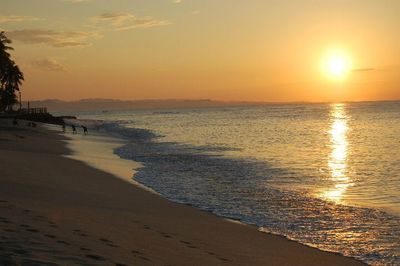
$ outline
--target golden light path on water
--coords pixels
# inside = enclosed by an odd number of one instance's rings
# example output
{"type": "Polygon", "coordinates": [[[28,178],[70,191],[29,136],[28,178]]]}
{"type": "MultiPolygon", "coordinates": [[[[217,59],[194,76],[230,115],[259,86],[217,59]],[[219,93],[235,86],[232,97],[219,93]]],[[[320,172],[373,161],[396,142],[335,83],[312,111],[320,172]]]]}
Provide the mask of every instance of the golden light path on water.
{"type": "Polygon", "coordinates": [[[347,137],[348,129],[348,116],[346,113],[346,104],[333,104],[331,107],[330,117],[331,117],[330,139],[331,147],[331,152],[328,158],[328,165],[330,172],[330,177],[334,184],[334,186],[326,190],[322,193],[322,197],[335,202],[341,202],[344,194],[348,188],[354,184],[347,174],[347,165],[348,143],[347,137]]]}

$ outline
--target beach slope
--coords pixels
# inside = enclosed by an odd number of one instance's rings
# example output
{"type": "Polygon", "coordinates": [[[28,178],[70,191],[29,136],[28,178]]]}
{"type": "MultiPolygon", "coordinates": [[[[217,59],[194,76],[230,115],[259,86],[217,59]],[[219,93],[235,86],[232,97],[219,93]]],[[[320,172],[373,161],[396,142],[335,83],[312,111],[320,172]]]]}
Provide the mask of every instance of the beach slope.
{"type": "Polygon", "coordinates": [[[247,265],[361,265],[359,261],[305,246],[278,236],[262,233],[255,227],[231,222],[186,205],[174,203],[160,197],[83,163],[63,156],[71,152],[66,148],[64,136],[42,129],[29,129],[22,126],[14,127],[3,121],[0,127],[0,227],[1,232],[0,247],[0,265],[56,263],[66,265],[247,265]]]}

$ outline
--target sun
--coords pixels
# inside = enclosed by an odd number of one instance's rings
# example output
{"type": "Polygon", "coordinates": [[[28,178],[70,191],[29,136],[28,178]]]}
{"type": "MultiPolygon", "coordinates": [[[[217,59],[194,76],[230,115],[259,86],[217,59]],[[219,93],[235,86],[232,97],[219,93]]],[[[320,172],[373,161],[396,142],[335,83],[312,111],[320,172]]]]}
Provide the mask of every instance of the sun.
{"type": "Polygon", "coordinates": [[[339,49],[335,49],[328,51],[325,55],[322,60],[322,71],[326,77],[332,80],[344,80],[350,72],[351,68],[351,62],[350,58],[347,53],[343,50],[339,49]]]}

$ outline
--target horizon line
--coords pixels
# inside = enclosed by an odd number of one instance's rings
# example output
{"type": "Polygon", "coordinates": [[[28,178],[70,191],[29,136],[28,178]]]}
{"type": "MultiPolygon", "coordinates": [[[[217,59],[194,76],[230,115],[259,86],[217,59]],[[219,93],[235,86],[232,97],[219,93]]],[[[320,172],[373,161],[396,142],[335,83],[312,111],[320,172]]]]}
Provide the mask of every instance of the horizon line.
{"type": "Polygon", "coordinates": [[[177,101],[208,102],[231,103],[263,104],[294,104],[303,103],[307,104],[338,103],[351,103],[374,102],[395,102],[400,101],[400,99],[389,99],[367,100],[355,100],[333,101],[269,101],[235,100],[223,100],[203,98],[168,98],[162,99],[154,98],[134,99],[130,99],[126,100],[114,98],[85,98],[74,100],[66,100],[54,98],[48,98],[46,99],[24,100],[21,102],[34,102],[53,101],[57,101],[65,103],[72,103],[85,102],[89,103],[96,102],[133,102],[156,101],[177,101]]]}

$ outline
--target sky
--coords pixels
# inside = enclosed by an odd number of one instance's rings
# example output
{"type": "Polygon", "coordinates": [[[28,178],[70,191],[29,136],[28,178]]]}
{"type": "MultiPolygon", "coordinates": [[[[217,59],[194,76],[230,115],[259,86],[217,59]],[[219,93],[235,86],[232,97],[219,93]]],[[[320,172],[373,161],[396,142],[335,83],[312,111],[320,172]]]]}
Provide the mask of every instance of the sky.
{"type": "Polygon", "coordinates": [[[209,99],[229,101],[266,101],[273,102],[296,101],[351,101],[400,99],[400,0],[339,0],[333,1],[291,0],[101,0],[0,0],[0,27],[13,41],[13,58],[25,74],[22,90],[23,100],[51,99],[76,100],[84,98],[141,99],[209,99]],[[346,70],[340,78],[336,78],[322,66],[331,51],[340,51],[346,59],[346,70]]]}

